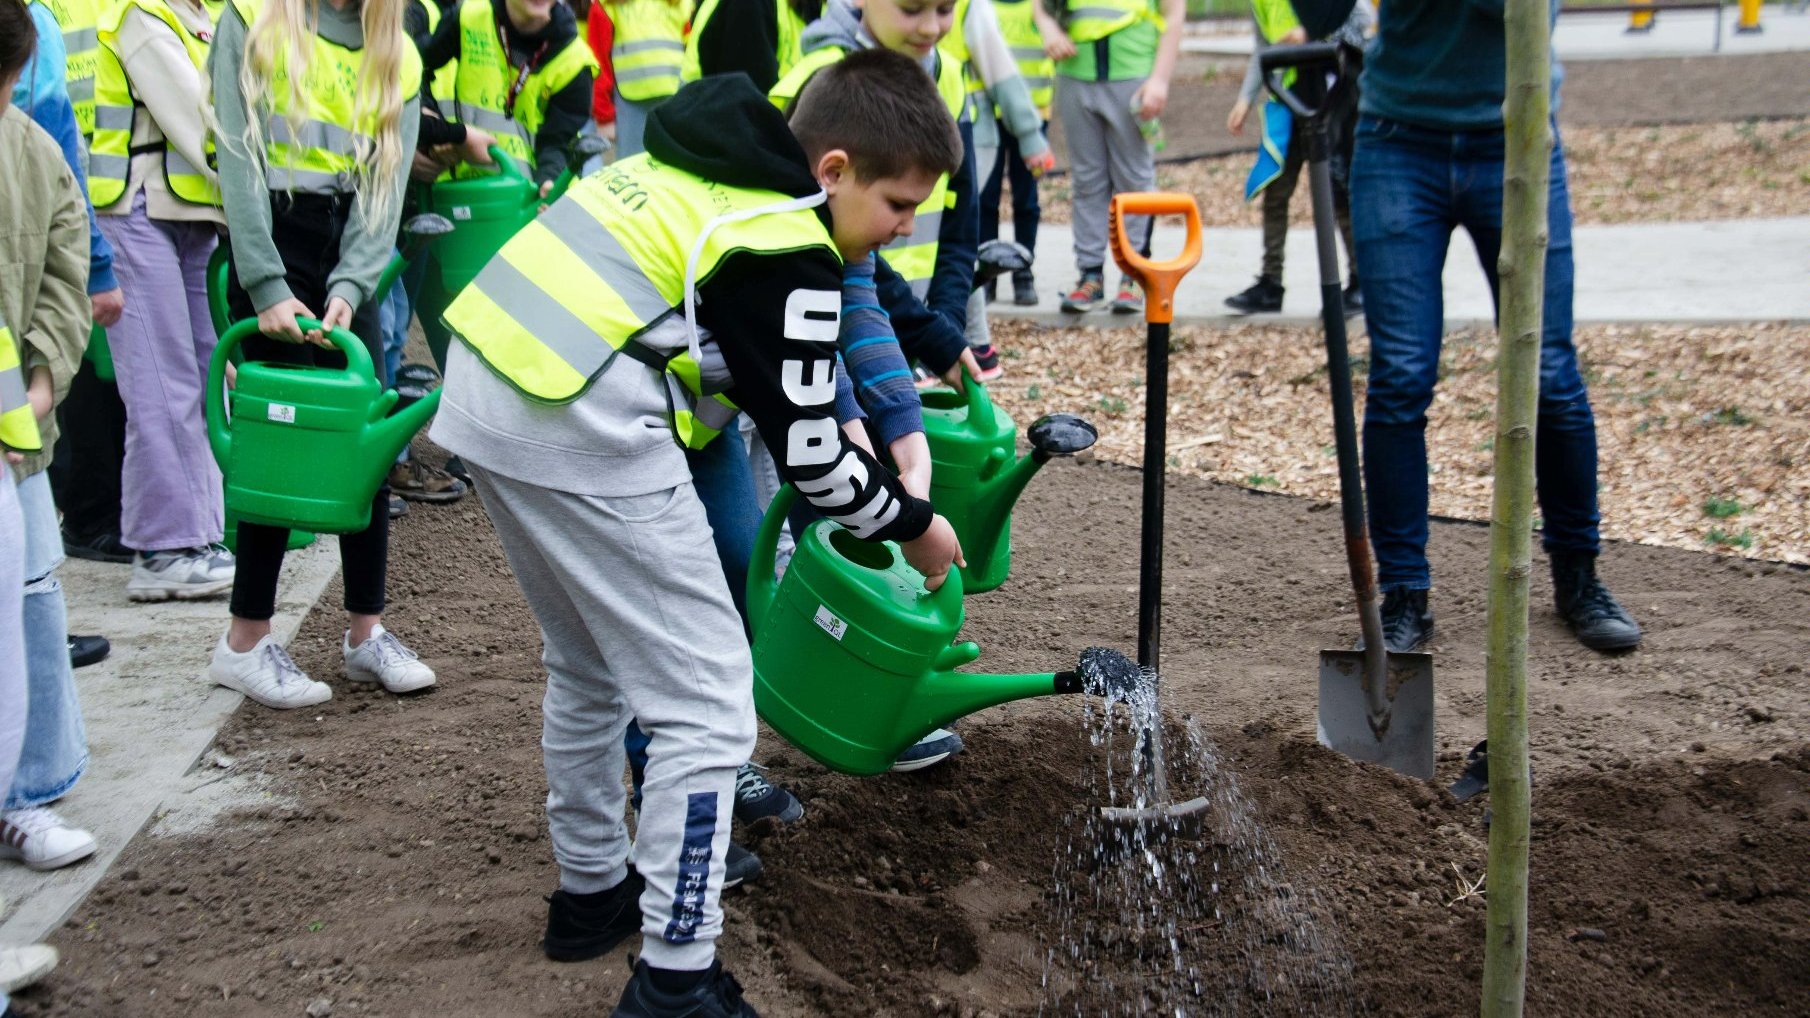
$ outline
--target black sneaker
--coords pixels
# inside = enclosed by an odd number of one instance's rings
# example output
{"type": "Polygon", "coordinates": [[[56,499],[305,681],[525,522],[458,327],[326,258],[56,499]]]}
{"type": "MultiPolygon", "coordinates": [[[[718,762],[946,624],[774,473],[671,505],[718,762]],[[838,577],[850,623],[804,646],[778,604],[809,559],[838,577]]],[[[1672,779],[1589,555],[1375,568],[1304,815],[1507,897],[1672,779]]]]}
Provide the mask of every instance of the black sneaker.
{"type": "Polygon", "coordinates": [[[407,515],[409,511],[408,503],[399,495],[393,493],[389,496],[388,515],[392,521],[407,515]]]}
{"type": "Polygon", "coordinates": [[[1591,649],[1601,651],[1627,650],[1638,646],[1642,638],[1641,628],[1594,573],[1595,556],[1585,553],[1557,553],[1552,556],[1551,565],[1557,610],[1582,644],[1591,649]]]}
{"type": "Polygon", "coordinates": [[[1346,318],[1352,318],[1362,315],[1364,309],[1362,291],[1358,283],[1354,280],[1342,292],[1343,311],[1346,318]]]}
{"type": "Polygon", "coordinates": [[[1254,285],[1242,292],[1225,299],[1224,304],[1233,311],[1242,314],[1277,313],[1281,311],[1285,289],[1280,282],[1268,276],[1259,276],[1254,285]]]}
{"type": "MultiPolygon", "coordinates": [[[[1398,588],[1385,591],[1380,615],[1386,649],[1391,652],[1403,653],[1419,651],[1435,633],[1434,618],[1428,603],[1429,593],[1426,589],[1416,590],[1398,588]]],[[[1366,648],[1364,640],[1360,637],[1357,646],[1358,651],[1366,648]]]]}
{"type": "Polygon", "coordinates": [[[542,944],[546,956],[553,961],[570,962],[590,960],[602,956],[641,928],[642,916],[639,899],[645,886],[641,876],[631,868],[626,879],[614,887],[591,894],[574,894],[558,889],[546,898],[549,906],[546,932],[542,944]]]}
{"type": "Polygon", "coordinates": [[[78,635],[70,634],[68,638],[68,648],[73,668],[82,668],[98,663],[106,658],[110,652],[110,642],[102,635],[78,635]]]}
{"type": "Polygon", "coordinates": [[[66,533],[63,536],[63,546],[67,557],[85,560],[121,564],[132,564],[136,551],[124,545],[119,534],[101,534],[88,537],[74,537],[66,533]]]}
{"type": "Polygon", "coordinates": [[[1039,301],[1033,272],[1029,269],[1012,272],[1013,294],[1013,303],[1018,306],[1035,306],[1039,301]]]}
{"type": "Polygon", "coordinates": [[[720,961],[715,961],[696,983],[681,993],[666,993],[656,985],[654,971],[643,961],[637,961],[631,976],[610,1018],[759,1018],[758,1012],[742,999],[742,989],[739,983],[723,969],[720,961]]]}
{"type": "Polygon", "coordinates": [[[723,889],[727,890],[748,883],[758,882],[765,870],[758,855],[738,844],[732,841],[729,845],[725,858],[725,874],[723,889]]]}
{"type": "Polygon", "coordinates": [[[468,486],[472,483],[472,479],[461,458],[455,455],[448,458],[443,468],[444,472],[462,481],[468,486]]]}
{"type": "Polygon", "coordinates": [[[803,804],[789,791],[767,781],[756,766],[750,762],[738,769],[735,786],[735,819],[738,824],[750,825],[773,817],[783,824],[789,824],[801,819],[804,814],[803,804]]]}

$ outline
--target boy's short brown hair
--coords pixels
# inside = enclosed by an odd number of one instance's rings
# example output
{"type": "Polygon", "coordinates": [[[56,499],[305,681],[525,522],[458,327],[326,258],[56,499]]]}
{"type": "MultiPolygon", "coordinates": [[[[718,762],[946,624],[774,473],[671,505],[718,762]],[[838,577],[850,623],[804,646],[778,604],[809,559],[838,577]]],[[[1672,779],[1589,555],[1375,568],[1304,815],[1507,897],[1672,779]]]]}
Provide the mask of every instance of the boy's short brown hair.
{"type": "Polygon", "coordinates": [[[958,130],[933,81],[920,65],[907,56],[878,48],[856,51],[812,75],[789,114],[790,127],[812,162],[831,149],[845,149],[856,174],[866,181],[904,176],[916,170],[936,177],[958,171],[964,151],[958,130]]]}

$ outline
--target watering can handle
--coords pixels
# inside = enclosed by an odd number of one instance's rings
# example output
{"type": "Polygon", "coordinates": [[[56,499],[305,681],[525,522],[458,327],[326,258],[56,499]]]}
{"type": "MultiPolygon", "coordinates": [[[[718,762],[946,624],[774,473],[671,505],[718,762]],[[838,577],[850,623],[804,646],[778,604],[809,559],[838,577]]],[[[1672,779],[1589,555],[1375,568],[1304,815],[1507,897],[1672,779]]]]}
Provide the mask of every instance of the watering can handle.
{"type": "Polygon", "coordinates": [[[963,390],[967,405],[969,426],[978,434],[990,437],[998,433],[997,418],[992,400],[984,385],[975,379],[965,365],[961,370],[963,390]]]}
{"type": "Polygon", "coordinates": [[[1115,261],[1125,273],[1137,279],[1146,291],[1146,321],[1152,323],[1170,323],[1174,313],[1173,295],[1181,279],[1199,262],[1202,251],[1202,228],[1198,206],[1194,196],[1170,193],[1139,192],[1117,194],[1112,198],[1109,222],[1111,245],[1115,261]],[[1182,252],[1173,259],[1160,262],[1152,261],[1133,249],[1123,226],[1126,215],[1175,215],[1184,215],[1186,223],[1186,240],[1182,252]]]}
{"type": "Polygon", "coordinates": [[[746,583],[746,601],[747,619],[751,632],[757,631],[777,592],[777,546],[779,530],[796,500],[797,492],[790,484],[782,484],[770,503],[760,526],[752,549],[746,583]]]}
{"type": "Polygon", "coordinates": [[[489,154],[501,174],[527,182],[529,178],[522,168],[520,162],[497,145],[492,144],[488,149],[489,154]]]}
{"type": "MultiPolygon", "coordinates": [[[[228,405],[229,396],[225,385],[226,367],[244,340],[259,331],[257,318],[248,318],[235,323],[220,338],[210,361],[204,408],[209,442],[217,462],[224,468],[227,462],[230,443],[228,405]]],[[[326,335],[347,357],[348,369],[375,378],[371,358],[362,341],[347,330],[338,327],[326,331],[326,335]]],[[[297,322],[304,332],[324,329],[321,321],[303,316],[297,316],[297,322]]]]}

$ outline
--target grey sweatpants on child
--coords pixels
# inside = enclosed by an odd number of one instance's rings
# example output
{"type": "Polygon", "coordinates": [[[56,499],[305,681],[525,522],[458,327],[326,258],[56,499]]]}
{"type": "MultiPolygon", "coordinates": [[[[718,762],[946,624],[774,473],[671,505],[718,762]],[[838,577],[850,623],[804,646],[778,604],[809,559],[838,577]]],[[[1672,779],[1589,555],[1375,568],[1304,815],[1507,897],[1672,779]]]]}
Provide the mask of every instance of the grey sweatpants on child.
{"type": "MultiPolygon", "coordinates": [[[[1070,164],[1073,241],[1077,268],[1080,272],[1101,271],[1108,258],[1108,229],[1110,198],[1117,193],[1150,191],[1155,189],[1154,159],[1149,144],[1143,137],[1129,104],[1143,80],[1086,81],[1058,75],[1055,93],[1055,106],[1066,141],[1070,164]]],[[[1148,251],[1151,217],[1134,215],[1126,220],[1129,237],[1140,250],[1148,251]]]]}
{"type": "Polygon", "coordinates": [[[723,919],[719,901],[732,816],[735,771],[754,751],[755,734],[750,653],[711,540],[706,514],[690,482],[652,494],[621,497],[579,496],[513,480],[466,459],[506,556],[542,631],[548,680],[543,705],[543,752],[548,786],[547,816],[562,889],[579,894],[604,890],[625,878],[630,844],[625,824],[623,729],[632,717],[651,740],[635,843],[635,867],[644,879],[642,957],[653,967],[696,971],[710,966],[723,919]]]}

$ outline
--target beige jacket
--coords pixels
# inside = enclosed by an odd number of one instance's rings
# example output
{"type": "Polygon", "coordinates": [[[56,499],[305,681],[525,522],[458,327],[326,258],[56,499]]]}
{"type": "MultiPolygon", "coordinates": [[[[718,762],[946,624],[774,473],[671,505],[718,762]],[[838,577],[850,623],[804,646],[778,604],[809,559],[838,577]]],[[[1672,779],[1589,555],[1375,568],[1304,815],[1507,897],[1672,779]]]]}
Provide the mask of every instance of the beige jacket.
{"type": "MultiPolygon", "coordinates": [[[[194,67],[181,40],[168,25],[140,8],[127,8],[114,44],[136,102],[131,142],[133,149],[150,149],[130,158],[127,186],[121,199],[109,207],[97,208],[97,215],[129,215],[139,189],[144,190],[147,216],[157,220],[213,222],[224,226],[224,213],[216,206],[198,206],[178,199],[170,192],[163,171],[162,146],[166,141],[217,184],[204,153],[208,127],[204,109],[209,87],[201,70],[194,67]]],[[[171,0],[169,7],[183,23],[203,39],[212,34],[212,22],[204,8],[179,0],[171,0]]]]}
{"type": "MultiPolygon", "coordinates": [[[[56,141],[20,110],[6,103],[0,114],[0,313],[11,327],[27,377],[39,365],[49,366],[57,404],[66,396],[88,342],[92,311],[87,291],[90,246],[85,201],[56,141]]],[[[24,479],[49,465],[57,430],[53,418],[39,423],[45,451],[26,459],[16,475],[24,479]]]]}

